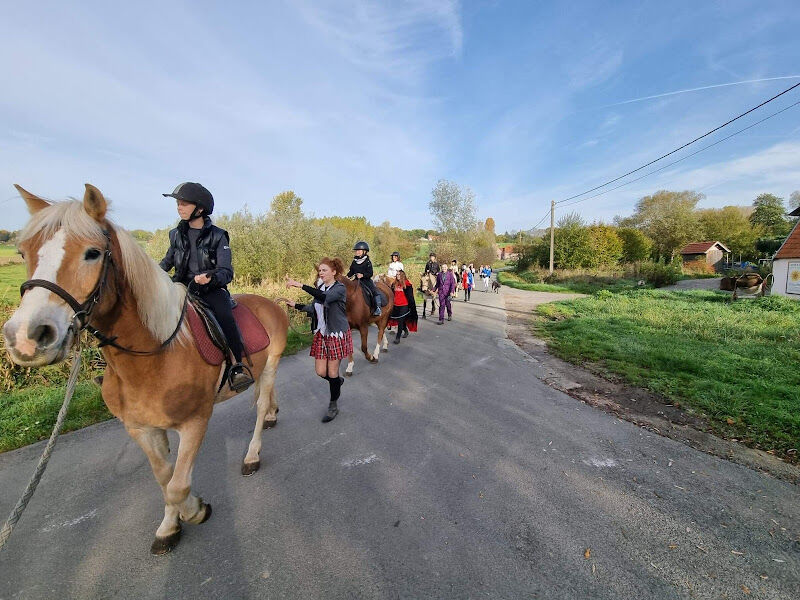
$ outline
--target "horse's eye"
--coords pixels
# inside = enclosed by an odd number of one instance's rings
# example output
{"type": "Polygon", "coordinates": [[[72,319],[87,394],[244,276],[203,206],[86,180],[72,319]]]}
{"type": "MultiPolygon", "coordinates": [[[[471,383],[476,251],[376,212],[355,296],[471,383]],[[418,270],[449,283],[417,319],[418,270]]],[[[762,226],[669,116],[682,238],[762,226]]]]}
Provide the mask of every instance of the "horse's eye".
{"type": "Polygon", "coordinates": [[[100,257],[101,253],[98,249],[92,248],[91,248],[86,251],[84,256],[85,260],[94,260],[100,257]]]}

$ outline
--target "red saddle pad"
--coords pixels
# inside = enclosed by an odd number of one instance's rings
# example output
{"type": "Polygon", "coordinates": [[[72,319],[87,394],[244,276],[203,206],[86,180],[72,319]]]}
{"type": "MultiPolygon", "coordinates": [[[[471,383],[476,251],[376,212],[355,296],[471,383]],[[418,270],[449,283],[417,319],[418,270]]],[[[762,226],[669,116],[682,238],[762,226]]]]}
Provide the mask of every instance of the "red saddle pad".
{"type": "MultiPolygon", "coordinates": [[[[233,311],[234,317],[243,337],[244,345],[248,354],[254,354],[267,348],[270,342],[269,336],[261,323],[250,310],[242,304],[237,304],[233,311]]],[[[211,365],[221,365],[224,359],[223,353],[211,340],[200,317],[191,304],[187,308],[187,317],[197,349],[205,362],[211,365]]]]}

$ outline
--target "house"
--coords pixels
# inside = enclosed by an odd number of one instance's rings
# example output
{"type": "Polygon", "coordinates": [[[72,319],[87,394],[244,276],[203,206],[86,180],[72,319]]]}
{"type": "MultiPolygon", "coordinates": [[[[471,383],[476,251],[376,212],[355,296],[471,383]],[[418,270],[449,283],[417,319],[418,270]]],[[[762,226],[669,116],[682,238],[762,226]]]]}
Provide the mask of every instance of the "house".
{"type": "Polygon", "coordinates": [[[705,241],[701,242],[694,242],[688,244],[680,251],[684,264],[691,262],[701,261],[713,267],[717,271],[721,270],[726,253],[730,254],[730,250],[720,242],[716,241],[705,241]]]}
{"type": "MultiPolygon", "coordinates": [[[[773,257],[773,275],[774,279],[771,294],[781,295],[800,300],[800,221],[798,221],[789,235],[773,257]]],[[[800,216],[800,207],[788,214],[792,216],[800,216]]]]}

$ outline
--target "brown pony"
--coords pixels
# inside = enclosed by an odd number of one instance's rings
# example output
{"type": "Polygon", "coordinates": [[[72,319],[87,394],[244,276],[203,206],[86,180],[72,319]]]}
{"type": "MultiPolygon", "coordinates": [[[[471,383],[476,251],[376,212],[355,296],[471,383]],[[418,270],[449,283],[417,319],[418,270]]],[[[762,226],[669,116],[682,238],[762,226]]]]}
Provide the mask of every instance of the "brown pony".
{"type": "MultiPolygon", "coordinates": [[[[91,305],[88,325],[115,339],[120,346],[141,351],[157,350],[151,355],[136,355],[107,345],[102,350],[107,366],[102,385],[102,396],[110,411],[121,420],[130,435],[144,451],[165,497],[165,511],[150,551],[162,555],[178,544],[182,523],[202,524],[211,516],[211,507],[191,491],[193,465],[205,435],[214,404],[235,395],[226,386],[217,394],[225,366],[206,365],[194,345],[185,320],[181,323],[186,287],[172,282],[166,273],[141,249],[129,233],[106,220],[107,203],[99,189],[87,184],[83,201],[50,203],[16,186],[33,216],[21,233],[18,246],[26,262],[28,278],[40,282],[26,291],[17,310],[2,329],[13,362],[27,367],[51,364],[65,359],[75,339],[76,311],[60,293],[64,292],[78,302],[91,305]],[[174,467],[169,460],[168,428],[178,431],[180,438],[174,467]],[[163,345],[177,330],[177,334],[167,346],[163,345]]],[[[237,301],[251,310],[267,330],[272,342],[266,349],[251,356],[256,384],[257,415],[254,431],[241,469],[246,476],[259,469],[262,429],[276,423],[277,406],[274,387],[277,368],[287,340],[288,318],[276,303],[255,295],[239,295],[237,301]]]]}
{"type": "MultiPolygon", "coordinates": [[[[382,307],[380,316],[374,316],[370,306],[365,300],[361,285],[358,281],[343,276],[336,278],[345,285],[347,291],[346,306],[347,317],[351,329],[356,329],[360,332],[361,344],[361,349],[368,361],[377,364],[382,342],[384,351],[388,351],[388,340],[383,336],[393,308],[393,295],[388,286],[382,282],[376,282],[376,288],[384,293],[388,301],[387,305],[382,307]],[[368,332],[370,324],[375,324],[378,328],[378,340],[373,356],[368,351],[368,332]]],[[[345,373],[346,377],[353,376],[354,358],[351,353],[345,373]]]]}

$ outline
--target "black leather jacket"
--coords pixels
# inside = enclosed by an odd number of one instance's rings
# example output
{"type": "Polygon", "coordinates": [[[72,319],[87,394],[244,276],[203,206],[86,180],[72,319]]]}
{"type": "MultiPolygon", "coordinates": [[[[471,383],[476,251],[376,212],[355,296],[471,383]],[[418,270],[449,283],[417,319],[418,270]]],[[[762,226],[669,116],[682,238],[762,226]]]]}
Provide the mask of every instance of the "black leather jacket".
{"type": "MultiPolygon", "coordinates": [[[[230,246],[228,233],[224,230],[213,225],[210,218],[205,217],[203,226],[197,242],[198,260],[201,270],[210,276],[211,280],[209,284],[202,286],[200,290],[207,291],[226,287],[233,277],[230,246]]],[[[174,267],[176,271],[172,277],[173,281],[188,284],[191,280],[191,276],[188,272],[189,254],[188,221],[181,221],[178,226],[169,232],[170,246],[165,257],[160,263],[161,269],[168,271],[174,267]]]]}

